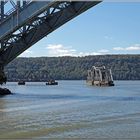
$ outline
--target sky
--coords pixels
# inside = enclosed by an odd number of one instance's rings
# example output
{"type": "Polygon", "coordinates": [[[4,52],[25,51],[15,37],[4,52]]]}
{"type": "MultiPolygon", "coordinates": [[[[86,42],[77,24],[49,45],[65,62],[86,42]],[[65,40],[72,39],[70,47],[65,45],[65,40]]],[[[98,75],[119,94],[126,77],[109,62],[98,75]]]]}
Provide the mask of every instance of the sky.
{"type": "Polygon", "coordinates": [[[44,38],[27,50],[19,56],[26,57],[37,57],[46,56],[50,57],[55,56],[84,56],[89,55],[122,54],[140,54],[140,2],[101,2],[101,3],[90,9],[67,23],[44,38]]]}

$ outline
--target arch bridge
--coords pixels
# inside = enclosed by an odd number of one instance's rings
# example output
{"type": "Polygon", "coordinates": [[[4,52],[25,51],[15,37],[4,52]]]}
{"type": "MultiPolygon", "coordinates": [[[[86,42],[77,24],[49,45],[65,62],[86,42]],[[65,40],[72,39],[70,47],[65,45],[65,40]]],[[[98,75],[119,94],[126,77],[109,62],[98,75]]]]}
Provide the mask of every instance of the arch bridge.
{"type": "Polygon", "coordinates": [[[18,1],[14,0],[1,0],[0,3],[0,84],[6,83],[7,78],[6,77],[4,73],[4,67],[10,62],[27,49],[52,32],[61,26],[75,17],[81,14],[85,11],[92,7],[101,2],[100,0],[86,1],[59,1],[55,0],[44,1],[22,0],[18,1]]]}

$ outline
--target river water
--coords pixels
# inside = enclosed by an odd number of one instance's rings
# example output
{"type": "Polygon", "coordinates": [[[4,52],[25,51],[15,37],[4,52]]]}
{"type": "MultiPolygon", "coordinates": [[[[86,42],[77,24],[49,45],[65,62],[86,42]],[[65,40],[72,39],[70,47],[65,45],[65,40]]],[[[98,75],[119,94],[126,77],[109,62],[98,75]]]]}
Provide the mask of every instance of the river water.
{"type": "Polygon", "coordinates": [[[72,139],[76,138],[83,139],[81,138],[90,139],[132,139],[140,139],[140,81],[115,81],[115,87],[95,87],[86,85],[85,81],[59,81],[59,85],[53,86],[46,86],[45,83],[28,83],[24,86],[18,86],[17,83],[7,83],[6,87],[10,89],[14,94],[6,96],[0,98],[0,139],[9,138],[16,139],[20,139],[24,138],[28,139],[35,138],[39,139],[42,138],[49,138],[72,139]]]}

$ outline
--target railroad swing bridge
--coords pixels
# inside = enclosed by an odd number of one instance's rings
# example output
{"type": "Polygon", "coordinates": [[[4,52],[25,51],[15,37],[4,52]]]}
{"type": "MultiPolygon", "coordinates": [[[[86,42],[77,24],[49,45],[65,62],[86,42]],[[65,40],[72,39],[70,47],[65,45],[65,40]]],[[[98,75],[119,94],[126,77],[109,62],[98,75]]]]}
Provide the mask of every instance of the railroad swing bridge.
{"type": "Polygon", "coordinates": [[[0,3],[0,84],[6,83],[7,79],[4,73],[4,67],[10,62],[27,49],[36,43],[44,37],[75,17],[79,15],[90,8],[101,2],[101,1],[98,0],[94,1],[56,1],[51,0],[49,1],[40,1],[22,0],[18,1],[14,0],[1,0],[0,3]],[[6,5],[7,5],[10,4],[12,8],[8,11],[6,11],[6,5]]]}

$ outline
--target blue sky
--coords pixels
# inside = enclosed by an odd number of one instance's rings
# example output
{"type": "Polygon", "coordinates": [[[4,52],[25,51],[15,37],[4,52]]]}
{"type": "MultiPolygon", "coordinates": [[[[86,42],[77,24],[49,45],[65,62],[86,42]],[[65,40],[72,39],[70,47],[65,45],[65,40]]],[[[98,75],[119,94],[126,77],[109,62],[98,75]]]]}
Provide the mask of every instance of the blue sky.
{"type": "Polygon", "coordinates": [[[69,22],[64,25],[40,41],[22,54],[21,56],[31,57],[50,56],[68,56],[66,55],[75,56],[95,55],[102,54],[140,54],[140,2],[102,2],[69,22]]]}

